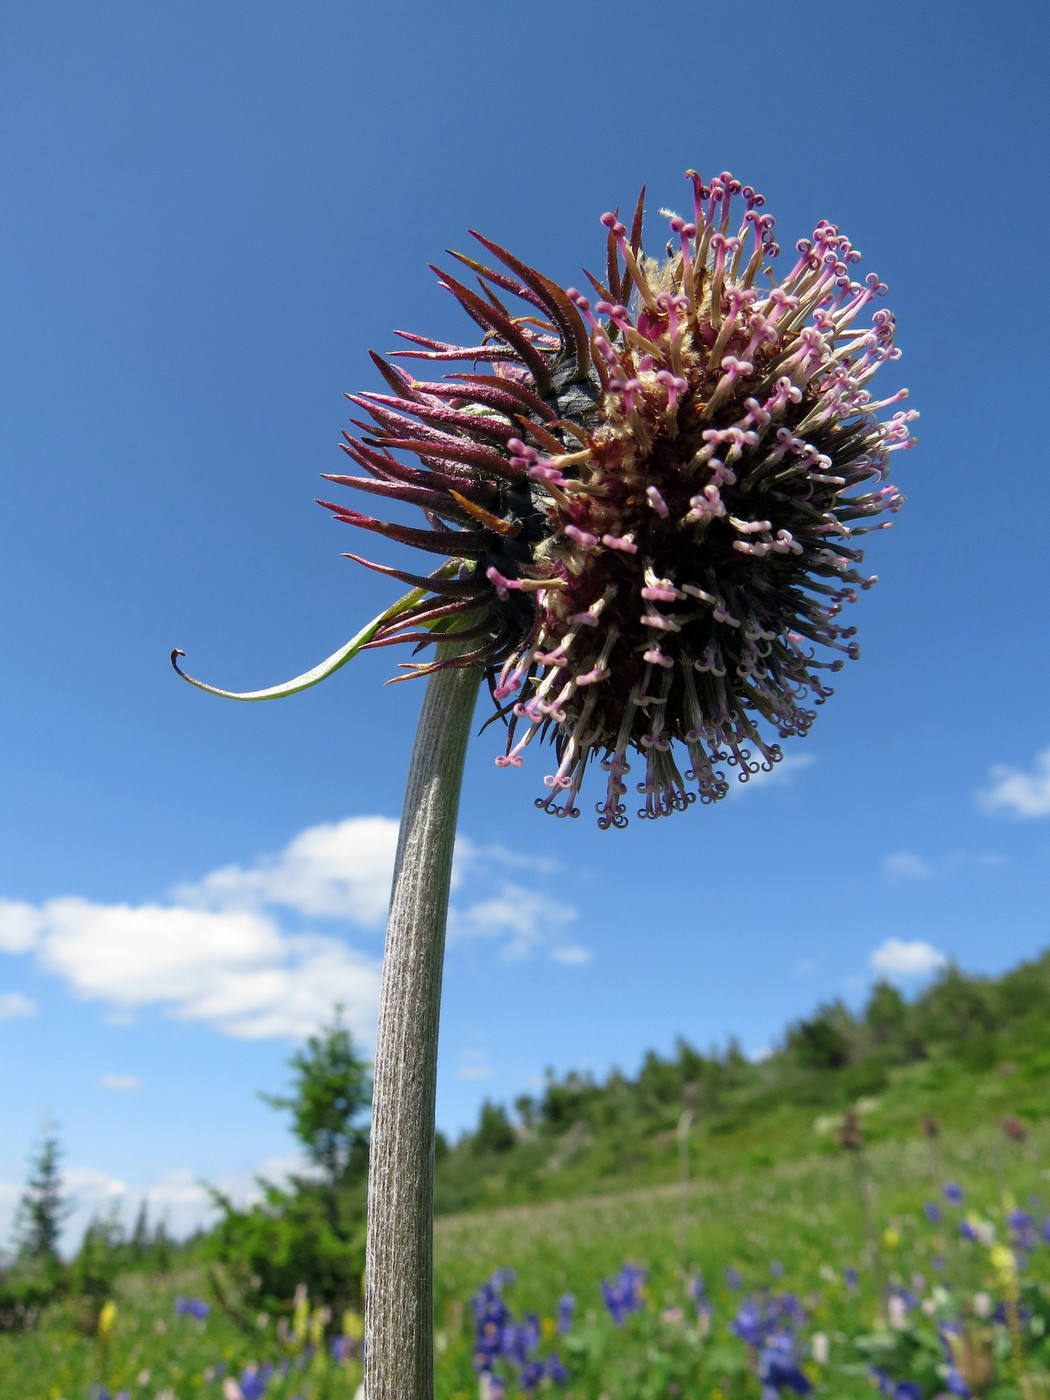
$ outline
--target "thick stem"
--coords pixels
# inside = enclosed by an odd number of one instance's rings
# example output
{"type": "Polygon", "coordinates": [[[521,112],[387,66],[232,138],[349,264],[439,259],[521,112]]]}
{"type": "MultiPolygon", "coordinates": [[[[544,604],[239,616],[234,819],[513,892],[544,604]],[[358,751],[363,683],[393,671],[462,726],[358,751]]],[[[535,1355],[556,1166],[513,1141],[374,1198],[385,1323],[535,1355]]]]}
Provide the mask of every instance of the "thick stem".
{"type": "MultiPolygon", "coordinates": [[[[394,875],[383,970],[375,1059],[368,1207],[365,1392],[369,1400],[433,1400],[433,1283],[432,1276],[434,1120],[439,1010],[449,886],[464,758],[482,672],[474,668],[435,671],[428,682],[408,774],[394,875]]],[[[463,647],[452,640],[442,644],[437,656],[456,655],[463,647]]]]}

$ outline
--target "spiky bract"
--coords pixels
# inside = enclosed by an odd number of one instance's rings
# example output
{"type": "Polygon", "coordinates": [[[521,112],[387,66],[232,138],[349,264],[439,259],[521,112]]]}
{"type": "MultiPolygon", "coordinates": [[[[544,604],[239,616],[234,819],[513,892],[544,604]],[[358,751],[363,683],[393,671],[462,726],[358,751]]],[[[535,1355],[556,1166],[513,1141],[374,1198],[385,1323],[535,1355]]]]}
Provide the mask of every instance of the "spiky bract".
{"type": "MultiPolygon", "coordinates": [[[[763,720],[776,738],[805,734],[830,689],[823,678],[858,650],[839,610],[873,581],[860,575],[857,539],[903,501],[893,486],[883,486],[889,453],[910,444],[908,411],[877,418],[907,391],[875,403],[866,385],[882,361],[895,358],[892,314],[878,309],[863,326],[856,319],[885,288],[874,275],[858,284],[849,271],[860,256],[835,226],[822,222],[783,277],[773,273],[779,251],[761,197],[725,173],[707,183],[692,171],[693,221],[670,216],[671,240],[661,263],[642,253],[642,199],[630,229],[607,213],[607,268],[594,305],[574,289],[563,289],[478,233],[500,270],[454,253],[476,275],[478,291],[439,270],[442,282],[485,332],[479,345],[463,347],[408,334],[410,359],[469,362],[470,371],[425,383],[373,355],[392,393],[348,396],[373,418],[344,448],[368,475],[330,480],[422,507],[429,529],[389,523],[334,505],[337,518],[455,560],[427,578],[372,563],[368,566],[431,591],[427,600],[387,625],[372,644],[428,643],[454,620],[466,649],[453,665],[485,667],[510,737],[499,764],[517,766],[536,735],[552,737],[558,763],[537,806],[573,817],[587,764],[596,760],[608,775],[598,825],[624,827],[631,754],[644,760],[639,816],[654,817],[726,795],[725,763],[743,781],[781,758],[780,746],[759,732],[763,720]],[[503,302],[507,292],[525,305],[513,312],[503,302]]],[[[426,674],[433,662],[408,665],[409,674],[426,674]]]]}

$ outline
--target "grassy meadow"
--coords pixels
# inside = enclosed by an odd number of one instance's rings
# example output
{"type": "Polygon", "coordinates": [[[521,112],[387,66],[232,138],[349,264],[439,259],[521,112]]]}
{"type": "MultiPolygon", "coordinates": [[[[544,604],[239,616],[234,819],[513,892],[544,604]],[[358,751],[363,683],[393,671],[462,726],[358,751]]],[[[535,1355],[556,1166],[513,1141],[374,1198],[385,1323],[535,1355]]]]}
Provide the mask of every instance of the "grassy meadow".
{"type": "MultiPolygon", "coordinates": [[[[1050,1246],[1044,1233],[1044,1197],[1050,1203],[1050,1126],[1036,1125],[1022,1142],[1009,1139],[994,1123],[976,1130],[887,1140],[860,1150],[836,1149],[705,1177],[702,1149],[691,1152],[691,1179],[629,1191],[460,1214],[437,1221],[437,1400],[475,1400],[480,1395],[561,1395],[567,1400],[656,1400],[750,1400],[806,1392],[836,1400],[887,1394],[906,1400],[963,1393],[1003,1400],[1050,1395],[1040,1377],[1050,1372],[1050,1246]],[[534,1344],[520,1351],[523,1363],[501,1358],[481,1383],[475,1370],[476,1322],[471,1300],[481,1285],[506,1269],[501,1297],[518,1324],[535,1314],[534,1344]],[[763,1389],[761,1319],[772,1312],[790,1324],[791,1367],[796,1382],[763,1389]],[[601,1283],[616,1276],[626,1262],[646,1272],[632,1307],[616,1322],[603,1301],[601,1283]],[[546,1360],[553,1351],[568,1378],[545,1376],[529,1387],[528,1359],[546,1360]],[[558,1333],[558,1299],[573,1294],[572,1322],[558,1333]],[[964,1198],[955,1204],[943,1196],[946,1181],[960,1184],[964,1198]]],[[[360,1381],[356,1316],[343,1321],[344,1342],[326,1346],[304,1300],[296,1330],[259,1316],[248,1333],[214,1305],[203,1319],[176,1311],[176,1298],[209,1295],[204,1270],[187,1257],[169,1277],[124,1274],[102,1325],[73,1300],[54,1306],[33,1330],[0,1334],[0,1395],[20,1400],[77,1400],[87,1396],[196,1397],[351,1400],[360,1381]]]]}

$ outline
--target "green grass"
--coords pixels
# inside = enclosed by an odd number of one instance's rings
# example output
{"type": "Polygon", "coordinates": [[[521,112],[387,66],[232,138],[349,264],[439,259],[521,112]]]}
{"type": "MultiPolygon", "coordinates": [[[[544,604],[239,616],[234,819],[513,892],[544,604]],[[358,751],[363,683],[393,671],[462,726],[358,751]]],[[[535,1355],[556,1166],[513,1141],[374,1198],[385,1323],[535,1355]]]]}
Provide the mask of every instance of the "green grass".
{"type": "MultiPolygon", "coordinates": [[[[807,1356],[805,1367],[821,1400],[871,1400],[870,1360],[885,1356],[897,1379],[922,1379],[926,1400],[938,1393],[936,1320],[917,1309],[899,1331],[879,1330],[881,1284],[924,1282],[914,1290],[945,1315],[969,1309],[982,1289],[1001,1299],[1005,1287],[986,1245],[959,1242],[954,1221],[931,1226],[922,1210],[948,1177],[963,1183],[970,1208],[1006,1239],[1004,1194],[1020,1203],[1050,1192],[1050,1124],[1037,1125],[1021,1148],[1005,1140],[995,1127],[944,1132],[934,1145],[918,1134],[876,1141],[864,1154],[877,1246],[870,1258],[853,1157],[824,1149],[829,1135],[797,1135],[793,1116],[785,1114],[785,1137],[764,1140],[775,1165],[739,1165],[764,1145],[741,1130],[731,1171],[726,1136],[712,1148],[700,1137],[692,1154],[694,1181],[444,1217],[436,1231],[438,1400],[477,1400],[470,1297],[497,1268],[514,1268],[517,1276],[504,1295],[516,1318],[533,1311],[544,1321],[543,1356],[555,1345],[572,1376],[566,1388],[543,1382],[539,1395],[564,1395],[567,1400],[664,1400],[760,1400],[747,1347],[728,1328],[742,1297],[724,1282],[727,1265],[743,1274],[745,1292],[766,1288],[797,1293],[809,1314],[800,1332],[808,1347],[815,1330],[828,1337],[829,1359],[823,1366],[807,1356]],[[616,1329],[602,1307],[599,1284],[628,1260],[647,1269],[646,1307],[616,1329]],[[683,1280],[694,1267],[704,1270],[714,1307],[709,1336],[702,1337],[683,1280]],[[576,1321],[566,1337],[551,1339],[556,1301],[567,1290],[577,1296],[576,1321]],[[842,1280],[845,1265],[860,1269],[861,1289],[852,1294],[842,1280]],[[938,1254],[947,1262],[941,1275],[931,1265],[938,1254]],[[950,1285],[951,1295],[933,1292],[937,1283],[950,1285]],[[773,1262],[783,1265],[783,1278],[772,1277],[773,1262]]],[[[212,1368],[220,1362],[237,1375],[248,1362],[292,1362],[288,1377],[275,1376],[266,1394],[274,1400],[349,1400],[357,1386],[359,1369],[317,1359],[300,1370],[301,1351],[281,1344],[269,1319],[247,1336],[216,1310],[202,1323],[174,1315],[175,1294],[207,1292],[202,1272],[190,1267],[162,1280],[127,1274],[118,1286],[116,1320],[107,1350],[78,1327],[75,1303],[53,1309],[33,1332],[0,1335],[0,1395],[9,1400],[85,1400],[94,1384],[137,1397],[222,1397],[222,1383],[212,1368]]],[[[1023,1302],[1033,1311],[1018,1340],[1005,1325],[989,1330],[996,1374],[994,1400],[1023,1396],[1017,1377],[1048,1370],[1045,1340],[1050,1310],[1050,1244],[1034,1250],[1023,1302]]],[[[664,1142],[666,1172],[676,1170],[677,1144],[664,1142]]],[[[984,1323],[969,1321],[982,1339],[984,1323]]]]}

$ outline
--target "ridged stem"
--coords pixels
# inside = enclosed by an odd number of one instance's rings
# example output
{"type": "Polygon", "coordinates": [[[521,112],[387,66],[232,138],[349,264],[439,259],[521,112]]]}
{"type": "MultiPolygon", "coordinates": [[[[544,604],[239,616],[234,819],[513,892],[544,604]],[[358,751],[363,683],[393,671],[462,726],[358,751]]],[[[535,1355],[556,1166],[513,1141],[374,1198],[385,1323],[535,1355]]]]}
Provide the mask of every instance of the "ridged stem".
{"type": "MultiPolygon", "coordinates": [[[[452,858],[465,753],[482,672],[472,668],[435,671],[428,681],[408,773],[396,859],[384,959],[375,1058],[367,1227],[365,1392],[368,1400],[433,1400],[433,1192],[435,1092],[441,982],[452,858]]],[[[457,655],[463,646],[451,639],[439,647],[438,658],[457,655]]]]}

